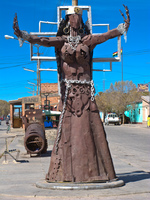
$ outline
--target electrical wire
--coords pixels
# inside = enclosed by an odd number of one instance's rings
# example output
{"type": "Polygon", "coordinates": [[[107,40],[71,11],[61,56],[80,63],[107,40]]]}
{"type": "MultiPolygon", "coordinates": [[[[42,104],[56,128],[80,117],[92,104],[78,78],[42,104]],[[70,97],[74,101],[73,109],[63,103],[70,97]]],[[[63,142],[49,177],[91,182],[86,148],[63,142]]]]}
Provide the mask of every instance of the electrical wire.
{"type": "MultiPolygon", "coordinates": [[[[9,82],[8,84],[8,82],[0,84],[0,88],[4,87],[7,85],[11,85],[11,86],[16,84],[17,86],[21,85],[19,84],[26,81],[27,82],[29,80],[19,80],[21,81],[9,82]],[[1,86],[2,84],[2,87],[1,86]]],[[[34,81],[34,79],[31,79],[31,81],[34,81]]]]}
{"type": "Polygon", "coordinates": [[[129,56],[136,55],[140,55],[150,53],[150,49],[146,49],[144,50],[140,50],[136,51],[128,52],[123,53],[123,56],[129,56]]]}
{"type": "MultiPolygon", "coordinates": [[[[50,50],[50,48],[45,48],[44,50],[44,46],[41,50],[44,54],[45,53],[46,56],[50,50]]],[[[56,11],[53,15],[53,21],[52,19],[53,22],[57,21],[57,14],[56,11]]],[[[54,25],[51,25],[49,29],[49,32],[53,32],[52,31],[54,27],[54,25]]],[[[61,5],[61,1],[63,0],[59,0],[57,3],[56,7],[60,6],[61,5]]]]}
{"type": "MultiPolygon", "coordinates": [[[[18,67],[26,65],[33,64],[33,62],[29,62],[29,63],[20,64],[12,66],[4,67],[0,67],[0,70],[5,69],[11,68],[18,67]]],[[[35,65],[35,62],[34,63],[35,65]]]]}

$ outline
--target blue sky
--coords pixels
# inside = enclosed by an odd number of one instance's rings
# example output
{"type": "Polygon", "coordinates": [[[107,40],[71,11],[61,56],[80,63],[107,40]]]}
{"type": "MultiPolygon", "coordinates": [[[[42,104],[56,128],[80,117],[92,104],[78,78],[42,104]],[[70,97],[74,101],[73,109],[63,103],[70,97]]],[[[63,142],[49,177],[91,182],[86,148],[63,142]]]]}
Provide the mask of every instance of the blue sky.
{"type": "MultiPolygon", "coordinates": [[[[28,81],[36,83],[36,73],[29,72],[24,70],[23,67],[29,68],[35,70],[37,66],[36,61],[30,61],[30,48],[28,44],[23,44],[23,47],[19,47],[19,42],[16,40],[6,40],[3,35],[9,35],[14,36],[12,25],[13,25],[13,19],[16,12],[18,16],[19,26],[21,30],[25,30],[29,32],[38,32],[39,21],[52,21],[56,22],[57,18],[57,6],[68,5],[72,5],[72,0],[58,0],[54,1],[48,0],[28,0],[24,1],[12,0],[1,1],[0,16],[1,21],[0,36],[0,99],[8,101],[32,95],[27,87],[32,88],[28,83],[28,81]]],[[[92,10],[92,24],[101,23],[110,23],[110,29],[116,28],[119,23],[123,23],[123,19],[119,11],[120,8],[125,14],[123,4],[127,5],[130,11],[131,23],[127,36],[127,42],[126,44],[122,35],[121,44],[123,48],[123,80],[132,80],[134,84],[150,82],[150,41],[149,37],[150,29],[150,1],[148,0],[139,1],[135,0],[107,0],[103,1],[99,0],[78,0],[78,4],[91,6],[92,10]]],[[[96,91],[97,92],[103,91],[109,88],[111,83],[122,80],[122,62],[113,63],[112,68],[112,72],[94,72],[93,75],[96,91]]],[[[117,40],[113,39],[103,44],[97,46],[94,52],[94,57],[112,57],[112,53],[117,50],[117,40]]],[[[41,72],[41,78],[43,83],[48,82],[57,83],[57,72],[41,72]]],[[[49,55],[54,56],[54,48],[48,48],[40,47],[40,50],[43,55],[49,55]]],[[[41,68],[47,68],[52,67],[56,68],[56,62],[41,62],[41,68]]],[[[108,69],[109,67],[108,63],[97,63],[92,67],[102,69],[108,69]]],[[[43,25],[42,27],[42,31],[55,31],[55,27],[43,25]]],[[[106,31],[106,29],[101,29],[95,28],[93,33],[106,31]]]]}

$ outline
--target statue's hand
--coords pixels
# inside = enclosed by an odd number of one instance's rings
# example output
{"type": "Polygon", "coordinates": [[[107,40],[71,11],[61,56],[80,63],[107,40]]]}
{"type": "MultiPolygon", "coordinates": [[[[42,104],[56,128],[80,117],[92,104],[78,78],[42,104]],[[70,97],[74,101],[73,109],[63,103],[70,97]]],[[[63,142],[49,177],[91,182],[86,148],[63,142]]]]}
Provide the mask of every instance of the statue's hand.
{"type": "Polygon", "coordinates": [[[124,7],[126,11],[127,20],[121,10],[119,10],[124,19],[125,24],[124,25],[124,26],[126,30],[127,33],[130,23],[130,18],[129,11],[128,7],[123,4],[124,7]]]}
{"type": "Polygon", "coordinates": [[[17,14],[15,14],[13,25],[14,33],[18,38],[20,46],[21,47],[26,39],[28,42],[30,38],[30,33],[29,35],[27,31],[21,31],[19,28],[17,17],[17,14]]]}
{"type": "Polygon", "coordinates": [[[14,19],[13,24],[14,34],[18,37],[22,38],[22,34],[19,28],[17,17],[17,15],[16,13],[14,19]]]}

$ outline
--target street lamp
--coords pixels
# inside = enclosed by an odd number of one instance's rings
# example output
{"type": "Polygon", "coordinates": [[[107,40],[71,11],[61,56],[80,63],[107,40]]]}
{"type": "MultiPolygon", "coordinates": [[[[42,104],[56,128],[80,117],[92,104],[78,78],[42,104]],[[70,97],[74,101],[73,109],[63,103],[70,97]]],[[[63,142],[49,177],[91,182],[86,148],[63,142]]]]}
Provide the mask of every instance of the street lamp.
{"type": "Polygon", "coordinates": [[[29,84],[36,86],[36,84],[28,81],[29,84]]]}
{"type": "MultiPolygon", "coordinates": [[[[40,71],[39,70],[40,66],[40,62],[38,59],[37,65],[37,90],[36,94],[37,92],[37,96],[39,92],[41,87],[40,86],[40,71]]],[[[8,39],[6,40],[10,39],[14,39],[19,41],[19,44],[21,48],[24,42],[28,44],[31,44],[27,41],[25,41],[20,37],[16,38],[12,36],[8,35],[4,35],[5,39],[8,39]]],[[[26,68],[23,68],[24,70],[32,72],[36,72],[36,71],[26,68]]],[[[37,54],[39,57],[39,45],[34,45],[36,44],[32,45],[38,48],[38,53],[37,54]]]]}
{"type": "MultiPolygon", "coordinates": [[[[35,86],[37,85],[35,83],[28,81],[28,84],[29,84],[33,86],[33,92],[28,92],[28,93],[32,93],[34,97],[34,93],[35,93],[35,86]]],[[[28,88],[28,89],[31,89],[31,88],[28,88]]],[[[26,88],[27,88],[27,87],[26,88]]]]}
{"type": "MultiPolygon", "coordinates": [[[[19,41],[19,42],[21,48],[24,42],[28,44],[31,44],[29,42],[25,41],[21,38],[20,37],[16,38],[12,36],[8,35],[4,35],[5,39],[8,39],[6,40],[10,39],[14,39],[19,41]]],[[[40,66],[39,61],[38,59],[37,67],[37,92],[36,92],[38,96],[39,86],[40,88],[39,83],[39,78],[40,80],[39,76],[39,72],[40,74],[39,69],[39,64],[40,66]]],[[[36,72],[36,71],[26,68],[23,68],[24,70],[32,72],[36,72]]],[[[32,45],[36,47],[39,48],[39,45],[34,45],[36,44],[32,45]]]]}
{"type": "Polygon", "coordinates": [[[14,39],[18,40],[19,39],[12,37],[14,36],[5,35],[5,37],[4,35],[5,39],[14,39]]]}
{"type": "Polygon", "coordinates": [[[31,44],[29,42],[25,41],[21,38],[20,37],[16,38],[12,36],[8,35],[4,35],[5,39],[8,39],[6,40],[10,39],[14,39],[19,41],[19,44],[21,48],[24,42],[28,44],[31,44]]]}
{"type": "Polygon", "coordinates": [[[40,77],[39,79],[39,70],[37,66],[37,72],[31,69],[30,69],[23,67],[24,70],[31,72],[33,72],[37,73],[37,89],[36,93],[38,96],[39,88],[40,87],[39,84],[40,84],[39,81],[40,77]]]}
{"type": "Polygon", "coordinates": [[[24,88],[31,89],[33,88],[26,87],[24,88]]]}
{"type": "MultiPolygon", "coordinates": [[[[19,37],[17,38],[14,37],[9,35],[4,35],[5,39],[8,39],[6,40],[10,39],[14,39],[19,41],[20,47],[22,47],[23,43],[31,44],[27,41],[26,41],[19,37]]],[[[32,46],[39,47],[39,45],[35,45],[35,44],[32,46]]]]}
{"type": "Polygon", "coordinates": [[[37,72],[31,69],[25,68],[23,67],[24,70],[32,72],[37,72]]]}

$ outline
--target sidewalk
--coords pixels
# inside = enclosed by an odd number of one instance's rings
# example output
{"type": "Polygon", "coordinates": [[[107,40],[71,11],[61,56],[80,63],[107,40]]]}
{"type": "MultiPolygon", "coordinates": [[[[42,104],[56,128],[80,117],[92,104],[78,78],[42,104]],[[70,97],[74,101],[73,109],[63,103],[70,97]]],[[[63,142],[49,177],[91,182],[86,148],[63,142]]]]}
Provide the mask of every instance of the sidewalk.
{"type": "Polygon", "coordinates": [[[132,123],[134,124],[123,124],[120,126],[125,126],[134,127],[145,128],[149,128],[150,129],[150,127],[148,127],[146,123],[142,124],[136,124],[132,123]]]}
{"type": "MultiPolygon", "coordinates": [[[[1,164],[4,160],[4,155],[0,160],[0,200],[30,200],[36,199],[40,200],[53,199],[62,199],[73,200],[77,199],[88,200],[94,199],[93,200],[103,199],[108,200],[139,200],[143,199],[146,200],[150,199],[150,174],[144,171],[140,170],[121,159],[118,151],[114,156],[112,152],[115,169],[120,180],[124,180],[125,185],[121,187],[109,189],[87,190],[53,190],[37,188],[36,186],[36,182],[43,181],[47,172],[49,167],[51,151],[53,146],[52,144],[56,131],[55,129],[52,137],[52,131],[46,131],[48,142],[48,150],[46,154],[40,157],[27,155],[23,143],[24,129],[12,129],[11,133],[7,134],[3,132],[1,136],[5,137],[9,135],[13,137],[13,141],[9,144],[9,150],[14,149],[20,150],[19,160],[22,162],[18,163],[14,163],[12,158],[9,156],[7,156],[8,164],[1,164]]],[[[16,152],[11,152],[14,157],[16,156],[16,152]]],[[[2,152],[0,148],[0,155],[2,152]]]]}

